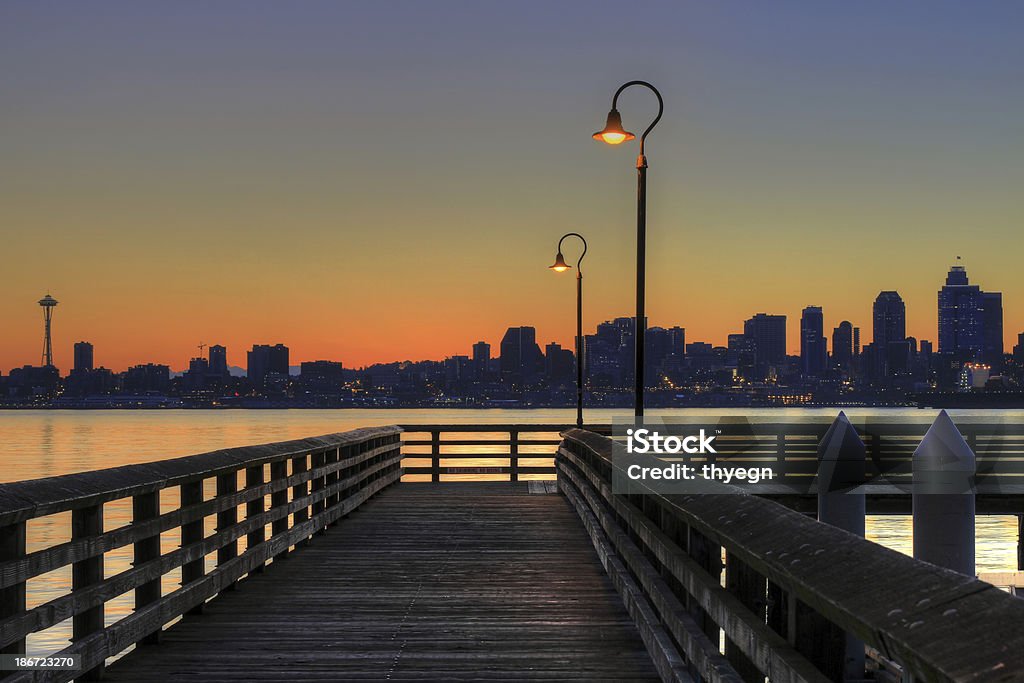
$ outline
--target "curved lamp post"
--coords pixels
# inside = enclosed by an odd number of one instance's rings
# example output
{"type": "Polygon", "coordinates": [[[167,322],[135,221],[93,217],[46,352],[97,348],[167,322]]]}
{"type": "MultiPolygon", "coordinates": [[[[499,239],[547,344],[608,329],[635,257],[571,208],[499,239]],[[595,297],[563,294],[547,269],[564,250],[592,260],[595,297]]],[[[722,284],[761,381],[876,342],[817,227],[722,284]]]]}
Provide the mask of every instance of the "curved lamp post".
{"type": "Polygon", "coordinates": [[[555,261],[549,268],[557,272],[565,272],[573,267],[565,262],[562,251],[562,244],[567,237],[576,237],[583,243],[583,250],[577,262],[576,270],[577,298],[577,330],[575,344],[577,379],[577,427],[583,427],[583,395],[584,387],[583,383],[584,371],[582,324],[582,277],[581,264],[587,250],[587,243],[583,236],[574,232],[566,233],[559,241],[555,261]]]}
{"type": "Polygon", "coordinates": [[[644,360],[646,320],[645,315],[645,255],[646,225],[646,180],[648,163],[645,154],[645,139],[659,121],[663,112],[663,101],[660,92],[650,83],[634,79],[620,86],[613,96],[612,108],[608,115],[604,129],[594,134],[592,138],[615,146],[636,137],[624,129],[617,106],[619,96],[626,88],[636,85],[643,86],[651,90],[657,98],[659,107],[657,115],[641,136],[639,154],[636,165],[638,173],[637,208],[637,247],[635,349],[635,416],[642,419],[644,412],[644,360]]]}

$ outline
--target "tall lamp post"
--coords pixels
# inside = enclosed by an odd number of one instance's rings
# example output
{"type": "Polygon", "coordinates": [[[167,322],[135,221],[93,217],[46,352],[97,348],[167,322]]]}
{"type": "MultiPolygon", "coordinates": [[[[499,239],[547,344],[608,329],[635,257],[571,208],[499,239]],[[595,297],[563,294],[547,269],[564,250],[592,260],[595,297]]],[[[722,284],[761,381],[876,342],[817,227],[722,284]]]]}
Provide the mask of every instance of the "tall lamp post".
{"type": "Polygon", "coordinates": [[[604,129],[594,134],[592,138],[612,145],[616,145],[635,138],[634,134],[624,130],[617,106],[619,95],[628,87],[637,85],[646,87],[654,93],[658,101],[658,111],[657,115],[641,136],[639,154],[636,165],[638,173],[637,198],[637,247],[635,347],[635,415],[638,421],[644,417],[644,361],[646,321],[645,314],[645,267],[646,235],[646,196],[647,160],[645,154],[645,139],[661,118],[663,111],[663,100],[659,91],[650,83],[634,79],[620,86],[613,96],[612,108],[608,115],[604,129]]]}
{"type": "Polygon", "coordinates": [[[577,378],[577,418],[576,423],[577,427],[583,427],[583,415],[584,369],[582,326],[582,276],[581,263],[587,251],[587,243],[583,236],[574,232],[566,233],[559,241],[555,261],[549,268],[557,272],[565,272],[573,267],[565,262],[562,251],[562,244],[567,237],[576,237],[583,243],[583,250],[577,262],[576,270],[577,310],[577,329],[575,341],[575,347],[577,378]]]}

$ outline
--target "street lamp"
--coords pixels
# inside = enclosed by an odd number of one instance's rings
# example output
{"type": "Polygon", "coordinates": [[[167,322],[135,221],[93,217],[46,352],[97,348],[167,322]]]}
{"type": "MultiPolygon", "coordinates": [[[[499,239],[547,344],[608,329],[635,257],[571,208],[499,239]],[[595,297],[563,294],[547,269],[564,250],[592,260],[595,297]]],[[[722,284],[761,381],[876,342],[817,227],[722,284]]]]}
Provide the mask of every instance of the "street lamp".
{"type": "Polygon", "coordinates": [[[577,262],[576,270],[577,308],[577,329],[575,343],[577,378],[577,418],[576,423],[577,427],[583,427],[583,397],[584,387],[583,382],[584,372],[582,320],[582,277],[581,264],[587,250],[587,242],[579,233],[571,232],[566,234],[559,240],[555,263],[548,267],[557,272],[565,272],[573,267],[566,263],[562,253],[562,244],[567,237],[576,237],[583,243],[583,250],[577,262]]]}
{"type": "Polygon", "coordinates": [[[657,98],[659,107],[657,115],[641,136],[639,154],[636,165],[638,173],[637,198],[637,248],[635,346],[635,415],[638,421],[644,417],[644,356],[646,319],[645,314],[645,268],[646,234],[646,180],[648,163],[645,154],[645,139],[659,121],[663,112],[663,101],[660,92],[650,83],[634,79],[620,86],[613,96],[612,108],[608,115],[604,129],[594,134],[592,138],[613,145],[617,145],[635,138],[634,134],[624,130],[617,106],[618,97],[626,88],[636,85],[643,86],[651,90],[657,98]]]}

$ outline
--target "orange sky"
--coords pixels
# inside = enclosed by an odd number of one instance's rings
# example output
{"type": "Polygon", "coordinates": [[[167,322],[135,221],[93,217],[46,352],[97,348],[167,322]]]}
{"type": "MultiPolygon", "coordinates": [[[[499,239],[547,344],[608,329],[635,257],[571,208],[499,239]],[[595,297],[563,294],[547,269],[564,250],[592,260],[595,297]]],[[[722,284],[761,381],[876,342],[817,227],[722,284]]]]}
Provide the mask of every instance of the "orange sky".
{"type": "MultiPolygon", "coordinates": [[[[222,8],[200,17],[186,7],[155,9],[127,4],[105,14],[71,8],[57,21],[42,7],[8,8],[0,19],[0,102],[1,371],[39,360],[42,330],[38,299],[49,290],[59,301],[54,325],[55,363],[68,369],[74,340],[94,342],[97,363],[116,369],[151,360],[182,368],[200,342],[225,344],[236,366],[253,343],[287,343],[294,361],[335,358],[349,365],[465,354],[478,338],[497,344],[508,325],[535,325],[540,341],[573,342],[573,278],[548,271],[558,237],[571,229],[587,235],[585,327],[633,311],[635,144],[612,148],[593,142],[618,83],[640,76],[658,84],[666,98],[666,115],[650,138],[648,312],[651,325],[684,325],[690,341],[721,343],[756,311],[789,315],[789,350],[798,351],[798,314],[804,305],[823,305],[827,332],[846,318],[870,335],[870,303],[881,289],[897,289],[907,302],[909,335],[936,340],[936,293],[954,256],[963,255],[972,281],[1003,294],[1007,348],[1024,328],[1024,276],[1021,272],[1024,101],[1013,65],[1024,59],[1012,22],[992,7],[922,23],[910,10],[807,9],[792,17],[784,9],[683,7],[668,3],[611,28],[585,19],[568,7],[499,8],[368,8],[350,14],[328,6],[234,14],[222,8]]],[[[639,132],[654,113],[650,94],[631,90],[619,102],[625,125],[639,132]]]]}

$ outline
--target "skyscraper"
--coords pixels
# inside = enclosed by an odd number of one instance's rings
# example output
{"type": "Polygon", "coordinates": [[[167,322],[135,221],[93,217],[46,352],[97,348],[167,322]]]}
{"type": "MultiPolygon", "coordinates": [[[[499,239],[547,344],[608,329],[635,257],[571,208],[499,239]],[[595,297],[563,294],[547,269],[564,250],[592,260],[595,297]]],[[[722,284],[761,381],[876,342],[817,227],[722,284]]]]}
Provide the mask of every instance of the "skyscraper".
{"type": "Polygon", "coordinates": [[[1002,294],[997,292],[982,292],[982,324],[983,360],[994,368],[998,369],[1002,366],[1004,358],[1002,294]]]}
{"type": "Polygon", "coordinates": [[[214,376],[227,377],[229,373],[227,362],[226,347],[219,345],[213,345],[209,347],[208,355],[209,361],[209,373],[214,376]]]}
{"type": "Polygon", "coordinates": [[[827,353],[826,340],[823,334],[823,314],[821,306],[809,306],[802,310],[801,323],[801,367],[804,375],[813,377],[822,375],[825,371],[827,353]]]}
{"type": "Polygon", "coordinates": [[[275,345],[254,345],[247,355],[247,371],[249,382],[256,386],[262,386],[266,384],[269,375],[275,375],[286,378],[289,374],[289,348],[281,343],[275,345]]]}
{"type": "Polygon", "coordinates": [[[950,268],[944,286],[938,291],[938,350],[940,354],[948,354],[959,360],[978,360],[986,355],[986,342],[991,343],[993,352],[997,346],[1001,354],[1002,319],[1001,296],[995,293],[987,295],[976,285],[970,285],[964,265],[958,263],[950,268]],[[986,335],[986,321],[991,324],[993,335],[998,334],[1001,340],[997,343],[986,335]]]}
{"type": "Polygon", "coordinates": [[[877,348],[884,351],[890,342],[903,342],[906,338],[906,311],[904,302],[897,291],[883,291],[876,298],[873,305],[873,342],[877,348]]]}
{"type": "Polygon", "coordinates": [[[73,371],[80,373],[93,370],[94,366],[94,349],[92,343],[81,341],[74,344],[74,358],[73,371]]]}
{"type": "Polygon", "coordinates": [[[786,315],[771,315],[763,313],[759,313],[744,322],[744,334],[753,340],[755,347],[755,354],[756,364],[760,367],[780,364],[786,360],[786,315]]]}
{"type": "Polygon", "coordinates": [[[832,341],[832,356],[833,364],[840,369],[848,372],[852,369],[854,356],[854,328],[849,321],[843,321],[833,330],[832,341]]]}
{"type": "Polygon", "coordinates": [[[491,348],[489,344],[483,341],[479,341],[472,346],[472,357],[473,369],[476,379],[480,380],[484,378],[489,374],[491,357],[491,348]]]}
{"type": "Polygon", "coordinates": [[[536,341],[536,333],[535,328],[529,326],[509,327],[502,340],[500,348],[500,369],[503,378],[515,384],[534,381],[544,369],[544,357],[536,341]]]}

